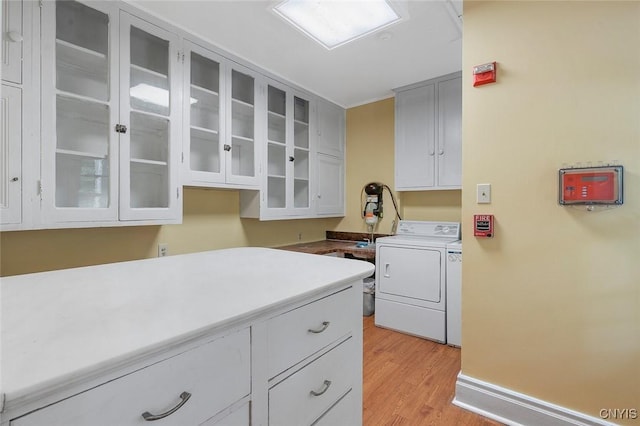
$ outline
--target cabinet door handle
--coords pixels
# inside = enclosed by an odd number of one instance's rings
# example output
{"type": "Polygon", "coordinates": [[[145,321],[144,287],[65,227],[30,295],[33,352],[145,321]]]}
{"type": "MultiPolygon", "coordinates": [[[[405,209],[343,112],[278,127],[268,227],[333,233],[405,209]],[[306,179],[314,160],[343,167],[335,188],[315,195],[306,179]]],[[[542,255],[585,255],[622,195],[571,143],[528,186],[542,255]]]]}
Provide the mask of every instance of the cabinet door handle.
{"type": "Polygon", "coordinates": [[[15,182],[19,181],[19,178],[18,177],[14,177],[10,179],[10,182],[15,182]]]}
{"type": "Polygon", "coordinates": [[[224,151],[231,151],[231,145],[227,144],[224,144],[224,151]]]}
{"type": "Polygon", "coordinates": [[[123,134],[127,132],[127,126],[125,125],[120,124],[116,124],[115,129],[116,132],[119,133],[123,133],[123,134]]]}
{"type": "Polygon", "coordinates": [[[165,418],[174,413],[178,410],[188,401],[191,396],[192,395],[188,392],[185,391],[180,394],[181,401],[175,407],[164,413],[159,414],[155,415],[150,413],[147,411],[142,414],[142,418],[143,417],[145,421],[152,421],[159,420],[165,418]]]}
{"type": "Polygon", "coordinates": [[[296,159],[292,156],[289,156],[289,161],[292,162],[296,159]]]}
{"type": "Polygon", "coordinates": [[[321,328],[317,329],[308,329],[308,332],[313,333],[317,333],[315,334],[321,333],[327,329],[330,324],[331,323],[327,321],[323,321],[322,324],[321,328]]]}
{"type": "Polygon", "coordinates": [[[325,393],[329,388],[332,382],[328,380],[324,380],[321,390],[317,391],[311,390],[310,393],[313,396],[319,396],[325,393]]]}

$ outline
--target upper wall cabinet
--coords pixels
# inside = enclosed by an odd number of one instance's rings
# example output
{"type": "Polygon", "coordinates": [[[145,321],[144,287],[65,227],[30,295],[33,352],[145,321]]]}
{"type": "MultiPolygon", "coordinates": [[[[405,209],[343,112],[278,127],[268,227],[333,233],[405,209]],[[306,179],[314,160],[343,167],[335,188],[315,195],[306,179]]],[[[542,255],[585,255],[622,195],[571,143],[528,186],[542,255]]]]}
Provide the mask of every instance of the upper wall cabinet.
{"type": "Polygon", "coordinates": [[[263,175],[260,193],[250,192],[241,194],[241,216],[265,219],[279,219],[309,217],[313,216],[311,190],[313,156],[312,145],[312,103],[309,97],[272,80],[267,87],[266,106],[266,148],[263,157],[263,175]]]}
{"type": "Polygon", "coordinates": [[[397,89],[395,99],[395,186],[398,191],[443,189],[461,189],[461,153],[462,142],[461,133],[462,96],[461,73],[455,73],[428,81],[397,89]]]}
{"type": "Polygon", "coordinates": [[[105,2],[84,4],[76,1],[43,2],[42,16],[42,199],[46,223],[99,222],[106,224],[122,221],[153,221],[159,223],[174,223],[181,218],[181,194],[178,177],[180,148],[178,144],[181,100],[179,86],[181,79],[176,35],[118,9],[118,3],[105,2]]]}
{"type": "Polygon", "coordinates": [[[197,186],[239,188],[251,188],[255,189],[259,187],[257,162],[258,156],[256,137],[258,114],[256,114],[256,101],[260,96],[259,80],[253,72],[243,67],[231,63],[220,56],[190,41],[185,41],[185,60],[183,93],[190,94],[183,99],[184,123],[183,129],[184,151],[183,158],[184,184],[197,186]]]}
{"type": "Polygon", "coordinates": [[[317,143],[315,191],[316,201],[316,211],[318,216],[344,216],[345,212],[344,186],[345,172],[345,109],[322,99],[317,99],[317,143]]]}
{"type": "Polygon", "coordinates": [[[0,91],[0,134],[0,225],[17,224],[21,223],[21,192],[22,186],[21,163],[21,145],[22,133],[21,124],[22,92],[20,88],[2,84],[0,91]]]}

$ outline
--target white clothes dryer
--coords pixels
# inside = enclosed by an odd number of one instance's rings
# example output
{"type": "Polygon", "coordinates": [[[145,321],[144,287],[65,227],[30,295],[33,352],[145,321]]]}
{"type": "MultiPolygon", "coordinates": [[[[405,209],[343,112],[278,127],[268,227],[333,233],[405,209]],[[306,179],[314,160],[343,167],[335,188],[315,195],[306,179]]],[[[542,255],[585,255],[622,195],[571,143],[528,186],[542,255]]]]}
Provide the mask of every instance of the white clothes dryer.
{"type": "Polygon", "coordinates": [[[450,222],[400,221],[397,234],[389,237],[381,237],[376,240],[376,301],[375,324],[379,326],[436,341],[446,344],[446,245],[460,239],[460,223],[450,222]]]}

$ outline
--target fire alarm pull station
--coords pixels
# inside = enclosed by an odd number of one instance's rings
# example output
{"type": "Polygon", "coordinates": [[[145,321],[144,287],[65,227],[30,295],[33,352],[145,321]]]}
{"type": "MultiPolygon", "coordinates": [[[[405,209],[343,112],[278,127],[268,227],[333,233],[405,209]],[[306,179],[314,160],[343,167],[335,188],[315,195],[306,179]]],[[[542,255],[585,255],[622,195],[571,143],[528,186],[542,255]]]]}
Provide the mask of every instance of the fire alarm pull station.
{"type": "Polygon", "coordinates": [[[622,189],[623,175],[623,166],[602,166],[600,167],[573,168],[559,169],[559,204],[564,205],[621,205],[623,202],[623,193],[622,189]]]}
{"type": "Polygon", "coordinates": [[[496,82],[496,70],[497,66],[496,62],[487,63],[473,67],[473,78],[474,76],[473,86],[475,87],[486,84],[496,82]]]}
{"type": "Polygon", "coordinates": [[[474,236],[477,237],[491,238],[494,234],[494,215],[474,215],[474,236]]]}

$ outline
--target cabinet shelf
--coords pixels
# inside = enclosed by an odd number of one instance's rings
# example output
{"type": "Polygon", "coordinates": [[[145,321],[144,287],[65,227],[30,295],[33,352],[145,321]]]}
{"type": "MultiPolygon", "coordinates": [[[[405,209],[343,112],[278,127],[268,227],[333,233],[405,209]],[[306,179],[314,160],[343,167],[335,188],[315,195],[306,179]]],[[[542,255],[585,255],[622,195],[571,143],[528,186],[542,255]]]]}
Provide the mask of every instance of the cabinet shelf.
{"type": "Polygon", "coordinates": [[[191,130],[195,130],[199,132],[215,135],[217,135],[219,134],[218,130],[215,130],[201,127],[192,125],[190,127],[191,130]]]}
{"type": "Polygon", "coordinates": [[[232,139],[244,141],[249,142],[253,142],[254,140],[253,138],[237,135],[231,135],[232,139]]]}
{"type": "Polygon", "coordinates": [[[166,79],[169,77],[166,75],[161,73],[135,64],[131,64],[130,67],[134,70],[139,71],[145,74],[156,77],[164,79],[166,79]]]}
{"type": "Polygon", "coordinates": [[[76,54],[88,55],[96,58],[97,59],[105,60],[107,56],[103,53],[90,49],[75,44],[58,38],[56,41],[56,47],[58,50],[57,54],[58,56],[67,54],[69,52],[76,52],[76,54]]]}
{"type": "Polygon", "coordinates": [[[190,86],[192,90],[205,93],[214,96],[219,96],[219,92],[200,86],[197,85],[192,83],[190,86]]]}
{"type": "Polygon", "coordinates": [[[268,140],[268,143],[271,145],[275,145],[285,147],[286,145],[285,143],[278,141],[272,140],[268,140]]]}
{"type": "Polygon", "coordinates": [[[294,120],[294,123],[297,125],[308,127],[309,125],[309,123],[304,121],[298,120],[294,120]]]}
{"type": "Polygon", "coordinates": [[[152,160],[137,158],[131,158],[130,161],[132,163],[149,165],[162,166],[166,166],[169,164],[165,161],[162,161],[152,160]]]}
{"type": "Polygon", "coordinates": [[[271,116],[281,118],[281,119],[285,119],[286,117],[285,115],[277,112],[272,111],[268,111],[268,115],[271,116]]]}
{"type": "Polygon", "coordinates": [[[106,159],[108,155],[106,155],[90,152],[79,151],[63,149],[56,149],[56,153],[66,155],[73,156],[90,158],[99,159],[106,159]]]}
{"type": "Polygon", "coordinates": [[[242,106],[247,108],[252,109],[254,108],[254,105],[245,101],[233,98],[232,99],[232,103],[236,105],[242,106]]]}

